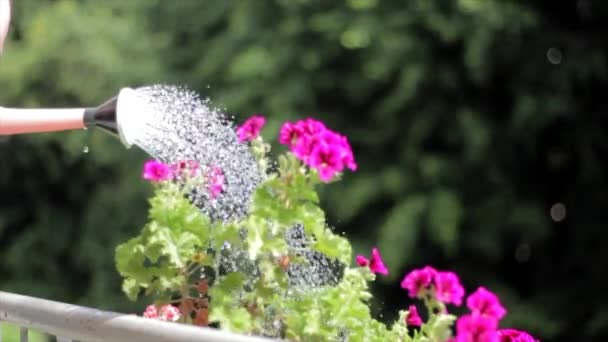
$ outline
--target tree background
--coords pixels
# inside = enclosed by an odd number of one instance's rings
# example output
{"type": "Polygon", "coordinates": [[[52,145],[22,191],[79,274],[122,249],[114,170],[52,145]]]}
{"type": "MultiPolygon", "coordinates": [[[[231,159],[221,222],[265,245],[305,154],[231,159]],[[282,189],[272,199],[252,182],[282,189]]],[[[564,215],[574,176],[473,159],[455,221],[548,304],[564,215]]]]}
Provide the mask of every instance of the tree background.
{"type": "MultiPolygon", "coordinates": [[[[183,84],[192,88],[241,121],[255,113],[263,113],[270,120],[262,135],[274,140],[282,121],[313,116],[350,137],[360,169],[321,191],[330,224],[350,238],[358,254],[378,245],[392,273],[374,285],[376,315],[390,321],[409,300],[398,284],[405,271],[428,264],[458,272],[469,292],[481,283],[499,294],[510,312],[501,325],[522,327],[546,341],[605,340],[608,334],[608,294],[604,290],[603,271],[608,269],[607,235],[604,224],[607,214],[608,117],[604,91],[608,76],[607,25],[608,4],[604,1],[426,0],[268,0],[246,1],[222,0],[16,0],[10,41],[0,61],[0,104],[17,107],[91,106],[116,94],[121,87],[161,83],[183,84]]],[[[0,290],[126,312],[140,312],[145,302],[130,303],[122,293],[113,260],[115,246],[137,233],[145,222],[150,185],[139,178],[142,162],[148,157],[137,149],[125,150],[117,140],[97,130],[0,138],[0,290]]]]}

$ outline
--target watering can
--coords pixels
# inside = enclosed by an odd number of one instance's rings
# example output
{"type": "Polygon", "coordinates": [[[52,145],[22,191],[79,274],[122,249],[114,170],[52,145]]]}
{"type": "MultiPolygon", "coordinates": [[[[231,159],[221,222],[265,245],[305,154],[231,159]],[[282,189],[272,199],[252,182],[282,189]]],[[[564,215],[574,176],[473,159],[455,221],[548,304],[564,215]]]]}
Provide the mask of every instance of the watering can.
{"type": "Polygon", "coordinates": [[[126,147],[130,147],[133,143],[128,137],[134,136],[130,133],[135,125],[131,124],[134,119],[134,113],[142,107],[141,99],[132,88],[122,88],[118,95],[96,107],[88,108],[41,108],[33,109],[0,107],[0,135],[7,135],[52,132],[98,127],[119,137],[121,141],[126,147]]]}

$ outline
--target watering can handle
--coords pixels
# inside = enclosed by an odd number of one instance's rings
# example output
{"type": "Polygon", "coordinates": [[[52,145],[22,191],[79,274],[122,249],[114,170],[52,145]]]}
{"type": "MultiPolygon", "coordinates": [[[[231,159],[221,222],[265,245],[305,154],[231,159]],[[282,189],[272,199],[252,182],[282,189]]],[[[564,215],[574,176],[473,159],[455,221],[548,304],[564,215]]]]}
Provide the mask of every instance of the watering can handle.
{"type": "Polygon", "coordinates": [[[86,109],[82,108],[48,109],[26,109],[8,108],[0,107],[0,135],[52,132],[60,131],[81,129],[85,128],[84,115],[86,109]]]}

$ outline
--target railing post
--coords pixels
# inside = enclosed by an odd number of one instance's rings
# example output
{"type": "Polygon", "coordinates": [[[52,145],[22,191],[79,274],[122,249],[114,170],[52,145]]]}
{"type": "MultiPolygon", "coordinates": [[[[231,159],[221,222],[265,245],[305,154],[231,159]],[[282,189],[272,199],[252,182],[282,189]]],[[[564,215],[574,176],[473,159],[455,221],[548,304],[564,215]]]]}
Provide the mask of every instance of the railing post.
{"type": "Polygon", "coordinates": [[[28,342],[28,328],[24,327],[20,327],[20,342],[28,342]]]}

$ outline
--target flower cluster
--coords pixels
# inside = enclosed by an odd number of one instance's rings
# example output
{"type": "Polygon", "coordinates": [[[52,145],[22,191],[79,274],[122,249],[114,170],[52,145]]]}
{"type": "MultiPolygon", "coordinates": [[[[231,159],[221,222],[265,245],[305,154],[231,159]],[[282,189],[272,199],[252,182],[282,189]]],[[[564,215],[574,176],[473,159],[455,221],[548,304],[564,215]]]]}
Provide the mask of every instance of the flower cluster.
{"type": "Polygon", "coordinates": [[[497,334],[500,342],[539,342],[536,339],[526,332],[514,329],[502,329],[497,331],[497,334]]]}
{"type": "MultiPolygon", "coordinates": [[[[497,330],[499,321],[506,315],[506,310],[502,305],[496,295],[488,290],[484,287],[480,287],[467,298],[467,306],[471,312],[460,317],[457,322],[456,328],[457,334],[455,340],[456,342],[477,341],[494,341],[498,342],[502,339],[499,334],[501,330],[497,330]]],[[[510,336],[515,336],[512,332],[510,336]]],[[[509,341],[508,337],[504,337],[509,341]]]]}
{"type": "Polygon", "coordinates": [[[369,259],[359,254],[356,258],[356,263],[360,266],[365,266],[369,267],[372,272],[385,275],[389,274],[388,268],[385,265],[382,259],[379,251],[377,248],[373,248],[371,254],[371,258],[369,259]]]}
{"type": "MultiPolygon", "coordinates": [[[[470,312],[457,319],[456,326],[456,336],[448,341],[453,342],[536,342],[532,336],[525,332],[513,329],[498,329],[499,322],[505,316],[507,312],[496,295],[482,286],[468,296],[466,304],[470,312]]],[[[430,312],[433,303],[461,305],[465,292],[458,277],[454,272],[446,271],[439,271],[429,265],[425,267],[411,271],[402,279],[401,286],[411,298],[424,299],[430,312]]],[[[419,326],[423,323],[415,306],[410,305],[405,323],[410,326],[419,326]]]]}
{"type": "MultiPolygon", "coordinates": [[[[173,180],[183,178],[193,178],[198,176],[201,170],[198,162],[192,160],[182,161],[172,164],[168,164],[155,160],[149,160],[144,165],[142,176],[145,179],[155,183],[173,180]]],[[[213,165],[205,175],[205,181],[210,198],[215,200],[224,189],[225,181],[225,177],[222,169],[213,165]]]]}
{"type": "MultiPolygon", "coordinates": [[[[358,267],[344,267],[335,284],[317,287],[311,292],[304,286],[295,297],[290,282],[290,272],[303,265],[299,252],[284,243],[292,222],[301,222],[306,232],[313,232],[315,244],[306,245],[313,252],[332,257],[344,265],[352,260],[352,245],[327,226],[323,212],[318,206],[318,196],[314,189],[320,179],[327,183],[346,168],[356,171],[357,167],[347,138],[330,130],[321,122],[310,118],[293,123],[287,122],[281,127],[279,141],[291,151],[280,157],[276,168],[265,168],[269,147],[259,135],[267,120],[257,114],[246,121],[236,131],[239,142],[246,142],[261,169],[272,174],[260,186],[260,193],[252,198],[254,210],[239,224],[193,219],[202,213],[188,201],[181,188],[168,181],[182,182],[196,176],[189,184],[206,189],[212,199],[220,196],[226,181],[223,170],[213,165],[200,165],[194,161],[182,161],[171,165],[152,160],[145,164],[142,177],[159,184],[156,194],[163,200],[151,201],[151,224],[145,226],[140,235],[117,247],[117,267],[125,279],[122,286],[129,298],[136,299],[141,289],[166,300],[169,289],[173,305],[148,306],[142,316],[165,321],[179,321],[199,326],[214,326],[246,334],[262,334],[269,337],[283,338],[286,330],[290,340],[315,340],[391,341],[504,342],[537,342],[525,331],[498,328],[507,311],[495,294],[481,285],[467,297],[457,273],[428,266],[412,270],[403,277],[400,284],[409,297],[421,300],[423,305],[411,305],[399,313],[399,318],[391,327],[373,319],[368,303],[370,297],[369,282],[375,280],[377,275],[389,275],[389,270],[376,246],[369,255],[357,255],[354,261],[358,267]],[[215,256],[218,251],[229,251],[225,247],[228,240],[231,251],[239,251],[239,256],[255,265],[259,276],[253,278],[239,270],[220,273],[221,263],[215,256]],[[448,311],[447,305],[461,306],[464,301],[469,311],[459,317],[448,311]],[[208,272],[215,275],[213,282],[190,275],[208,272]],[[163,191],[165,186],[180,191],[163,191]],[[198,292],[198,297],[191,297],[195,288],[198,292]],[[147,260],[159,260],[153,265],[147,260]],[[331,320],[322,317],[340,317],[331,320]]],[[[323,271],[316,267],[309,272],[323,271]]]]}
{"type": "Polygon", "coordinates": [[[176,307],[167,303],[159,308],[155,305],[151,305],[147,306],[143,314],[143,317],[147,318],[160,320],[165,321],[174,322],[178,320],[181,316],[180,310],[176,307]]]}
{"type": "Polygon", "coordinates": [[[329,129],[321,122],[310,118],[293,123],[289,122],[284,123],[280,130],[279,139],[280,143],[289,147],[292,153],[299,159],[308,166],[317,169],[321,180],[328,183],[337,173],[341,172],[346,168],[355,171],[357,167],[352,150],[347,138],[329,129]]]}
{"type": "Polygon", "coordinates": [[[436,271],[433,267],[427,266],[423,268],[414,270],[406,275],[401,282],[401,287],[408,291],[408,295],[412,298],[422,298],[429,294],[435,296],[437,300],[445,304],[453,304],[457,306],[461,305],[464,294],[464,289],[458,277],[454,272],[446,271],[436,271]]]}

